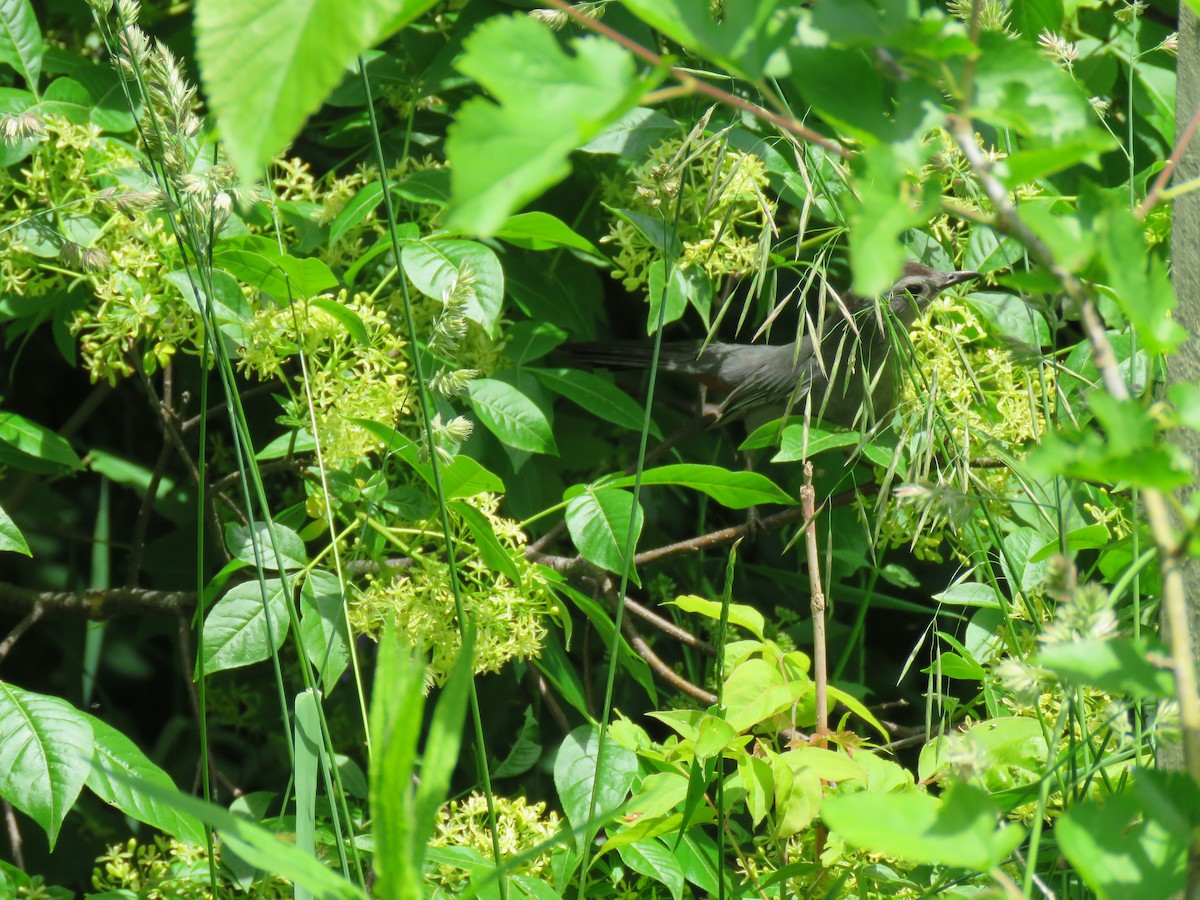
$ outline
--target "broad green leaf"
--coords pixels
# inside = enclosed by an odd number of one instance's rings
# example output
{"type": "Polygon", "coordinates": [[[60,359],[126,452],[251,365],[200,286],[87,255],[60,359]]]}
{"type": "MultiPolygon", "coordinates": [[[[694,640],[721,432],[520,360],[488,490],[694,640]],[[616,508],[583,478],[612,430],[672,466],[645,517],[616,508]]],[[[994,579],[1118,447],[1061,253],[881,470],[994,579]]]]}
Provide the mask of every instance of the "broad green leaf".
{"type": "Polygon", "coordinates": [[[538,453],[558,453],[549,422],[540,408],[523,393],[511,385],[495,379],[477,378],[468,385],[468,396],[475,411],[481,421],[501,442],[515,449],[538,453]]]}
{"type": "MultiPolygon", "coordinates": [[[[1069,554],[1081,550],[1091,550],[1106,548],[1112,541],[1108,527],[1099,523],[1073,529],[1065,535],[1065,549],[1069,554]]],[[[1042,547],[1029,558],[1032,563],[1050,558],[1062,552],[1064,545],[1060,539],[1056,538],[1046,542],[1042,547]]]]}
{"type": "Polygon", "coordinates": [[[291,529],[277,523],[255,522],[249,525],[231,523],[226,526],[226,546],[234,558],[251,565],[273,570],[294,570],[303,568],[309,563],[303,540],[291,529]]]}
{"type": "Polygon", "coordinates": [[[765,72],[774,54],[791,34],[794,26],[789,17],[782,15],[783,5],[776,0],[746,0],[722,6],[720,15],[714,15],[711,5],[683,0],[627,0],[624,4],[646,23],[688,49],[752,80],[760,78],[765,72]]]}
{"type": "MultiPolygon", "coordinates": [[[[881,138],[886,139],[894,130],[884,86],[877,67],[866,51],[857,48],[794,46],[789,51],[790,81],[796,91],[828,122],[871,147],[879,147],[881,138]]],[[[899,200],[899,195],[893,195],[894,200],[899,200]]]]}
{"type": "Polygon", "coordinates": [[[455,457],[452,463],[441,470],[442,483],[446,499],[465,498],[472,497],[484,492],[504,493],[505,486],[502,480],[471,457],[460,455],[455,457]]]}
{"type": "Polygon", "coordinates": [[[288,296],[306,298],[312,298],[323,292],[338,287],[338,280],[326,264],[319,259],[311,257],[298,257],[288,254],[278,257],[277,264],[286,280],[289,291],[288,296]]]}
{"type": "Polygon", "coordinates": [[[682,867],[671,851],[656,838],[647,838],[631,844],[618,846],[617,850],[623,862],[632,870],[665,886],[674,900],[682,900],[685,880],[682,867]]]}
{"type": "Polygon", "coordinates": [[[48,472],[63,469],[78,470],[84,466],[68,441],[49,429],[15,413],[9,412],[0,412],[0,463],[5,463],[17,468],[38,472],[48,472]]]}
{"type": "Polygon", "coordinates": [[[1046,645],[1035,657],[1034,661],[1057,675],[1066,683],[1092,686],[1102,691],[1130,696],[1141,699],[1174,697],[1176,690],[1174,672],[1164,664],[1152,662],[1152,657],[1162,660],[1169,659],[1169,651],[1125,636],[1110,639],[1088,638],[1046,645]]]}
{"type": "Polygon", "coordinates": [[[267,659],[282,646],[290,624],[286,606],[290,600],[278,579],[267,579],[265,600],[257,580],[245,582],[234,586],[209,611],[204,622],[204,654],[202,671],[206,673],[245,666],[267,659]]]}
{"type": "MultiPolygon", "coordinates": [[[[813,691],[812,683],[802,679],[786,683],[782,674],[767,661],[757,657],[746,660],[735,667],[725,681],[722,697],[726,712],[726,720],[740,733],[744,732],[767,719],[794,706],[803,695],[813,691]]],[[[798,723],[809,724],[804,718],[797,718],[798,723]]]]}
{"type": "Polygon", "coordinates": [[[625,551],[632,518],[633,526],[632,548],[635,553],[643,523],[641,506],[635,507],[632,493],[612,488],[596,489],[589,488],[568,501],[565,516],[568,530],[575,545],[585,559],[611,572],[619,573],[625,570],[625,551]]]}
{"type": "Polygon", "coordinates": [[[374,181],[365,185],[348,201],[329,226],[329,246],[336,244],[342,236],[362,222],[382,201],[383,193],[381,181],[374,181]]]}
{"type": "Polygon", "coordinates": [[[216,828],[222,841],[239,859],[260,870],[281,876],[306,889],[314,896],[330,900],[367,900],[367,895],[354,884],[275,833],[214,804],[182,794],[178,790],[137,778],[120,771],[109,771],[109,777],[125,783],[130,789],[143,795],[147,801],[172,807],[183,815],[191,816],[216,828]]]}
{"type": "Polygon", "coordinates": [[[1056,840],[1064,855],[1097,897],[1163,900],[1183,895],[1186,882],[1188,846],[1200,821],[1200,794],[1194,780],[1184,772],[1141,769],[1134,770],[1132,787],[1099,802],[1090,799],[1072,805],[1055,823],[1056,840]]]}
{"type": "Polygon", "coordinates": [[[29,816],[45,830],[50,848],[54,848],[61,825],[88,777],[93,751],[93,731],[87,716],[60,699],[27,691],[0,681],[0,797],[29,816]]]}
{"type": "Polygon", "coordinates": [[[80,713],[91,727],[94,735],[95,758],[86,784],[101,800],[137,820],[192,844],[202,844],[205,838],[202,823],[193,816],[181,812],[169,805],[132,789],[128,781],[115,780],[110,773],[116,772],[170,789],[176,788],[169,775],[148,759],[132,741],[110,725],[90,715],[80,713]]]}
{"type": "Polygon", "coordinates": [[[309,305],[326,313],[339,322],[356,343],[363,346],[369,345],[370,339],[365,324],[356,312],[337,300],[323,297],[318,297],[309,301],[309,305]]]}
{"type": "Polygon", "coordinates": [[[1055,143],[1074,138],[1090,130],[1093,117],[1086,95],[1068,74],[1042,55],[1036,47],[997,31],[985,31],[979,35],[980,55],[974,60],[972,114],[990,124],[1055,143]]]}
{"type": "Polygon", "coordinates": [[[596,726],[584,725],[572,730],[559,748],[554,765],[554,783],[564,812],[572,827],[578,829],[586,825],[592,818],[609,816],[617,811],[628,795],[638,768],[637,758],[633,752],[618,744],[610,736],[606,736],[602,763],[603,771],[598,771],[599,734],[596,726]],[[597,785],[594,816],[590,816],[593,785],[597,785]]]}
{"type": "MultiPolygon", "coordinates": [[[[747,629],[762,641],[764,637],[765,619],[761,613],[753,607],[741,604],[729,604],[728,623],[747,629]]],[[[703,615],[714,621],[720,621],[722,614],[722,604],[696,595],[682,595],[668,602],[687,612],[703,615]]]]}
{"type": "Polygon", "coordinates": [[[402,248],[402,261],[405,272],[419,291],[438,301],[442,301],[455,290],[461,279],[470,279],[471,291],[464,309],[465,315],[482,326],[489,335],[495,337],[504,294],[504,272],[494,251],[485,245],[474,241],[452,239],[438,239],[410,242],[402,248]]]}
{"type": "Polygon", "coordinates": [[[15,552],[28,556],[32,556],[30,549],[22,533],[2,507],[0,507],[0,552],[15,552]]]}
{"type": "Polygon", "coordinates": [[[448,215],[448,226],[487,235],[496,231],[511,213],[569,173],[568,154],[600,133],[603,128],[623,115],[652,84],[636,80],[632,56],[611,41],[581,37],[570,42],[573,55],[566,54],[551,31],[530,16],[489,18],[464,43],[465,52],[456,62],[457,69],[476,80],[497,102],[478,96],[462,105],[445,145],[452,169],[453,200],[448,215]]]}
{"type": "Polygon", "coordinates": [[[1187,336],[1187,332],[1171,315],[1176,302],[1170,279],[1165,266],[1157,257],[1148,252],[1141,225],[1128,210],[1115,208],[1109,211],[1102,225],[1102,257],[1108,272],[1107,282],[1113,293],[1113,298],[1137,331],[1138,339],[1149,353],[1158,354],[1172,352],[1187,336]]]}
{"type": "Polygon", "coordinates": [[[533,250],[546,250],[558,248],[573,249],[602,260],[606,259],[595,245],[577,233],[557,217],[545,212],[533,211],[510,216],[495,233],[494,237],[518,247],[533,250]]]}
{"type": "Polygon", "coordinates": [[[337,576],[322,570],[314,570],[305,581],[300,592],[300,623],[301,641],[308,657],[319,673],[321,690],[325,696],[331,694],[350,662],[350,650],[343,595],[337,576]]]}
{"type": "Polygon", "coordinates": [[[579,149],[583,153],[616,154],[626,159],[640,160],[649,148],[672,136],[680,135],[680,124],[656,110],[644,107],[636,107],[605,128],[601,133],[579,149]]]}
{"type": "Polygon", "coordinates": [[[851,845],[873,852],[898,857],[912,863],[957,866],[979,871],[986,871],[1002,863],[1024,838],[1025,828],[1012,823],[1000,828],[1000,810],[983,791],[964,783],[953,783],[940,800],[917,790],[886,794],[868,793],[844,794],[826,798],[821,807],[821,815],[827,824],[851,845]]]}
{"type": "MultiPolygon", "coordinates": [[[[605,421],[633,431],[641,431],[644,416],[644,409],[623,391],[608,381],[592,373],[573,369],[553,369],[527,368],[550,390],[562,396],[605,421]]],[[[661,439],[661,430],[651,421],[649,428],[649,433],[661,439]]]]}
{"type": "MultiPolygon", "coordinates": [[[[728,508],[741,509],[760,504],[772,504],[795,505],[798,501],[792,498],[765,476],[755,472],[727,470],[721,467],[696,464],[678,464],[648,470],[642,473],[642,485],[676,485],[701,491],[728,508]]],[[[610,483],[610,486],[622,487],[634,485],[634,476],[626,476],[610,483]]]]}
{"type": "Polygon", "coordinates": [[[198,0],[195,10],[196,51],[205,94],[218,122],[229,155],[244,181],[255,181],[274,154],[284,150],[343,77],[357,56],[405,21],[433,5],[433,0],[242,0],[198,0]]]}
{"type": "Polygon", "coordinates": [[[932,595],[932,599],[945,604],[953,605],[987,607],[999,609],[1003,607],[1003,601],[994,587],[986,584],[974,582],[961,582],[952,585],[944,591],[932,595]]]}
{"type": "Polygon", "coordinates": [[[850,446],[857,446],[863,441],[859,432],[847,431],[833,431],[801,424],[785,425],[780,443],[780,450],[770,461],[778,463],[809,459],[825,451],[850,446]]]}
{"type": "Polygon", "coordinates": [[[37,95],[44,47],[36,13],[30,0],[0,0],[0,61],[12,67],[23,80],[30,91],[37,95]]]}

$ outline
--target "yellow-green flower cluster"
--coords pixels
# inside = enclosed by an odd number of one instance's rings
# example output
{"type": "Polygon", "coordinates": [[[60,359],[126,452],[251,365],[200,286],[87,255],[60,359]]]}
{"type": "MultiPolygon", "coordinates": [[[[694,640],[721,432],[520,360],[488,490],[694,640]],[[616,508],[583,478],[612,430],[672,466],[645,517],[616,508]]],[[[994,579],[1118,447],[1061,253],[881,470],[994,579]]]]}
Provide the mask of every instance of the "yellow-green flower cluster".
{"type": "MultiPolygon", "coordinates": [[[[483,560],[468,529],[461,521],[457,523],[456,544],[459,556],[457,568],[466,612],[476,625],[474,672],[498,672],[509,660],[537,657],[546,634],[545,616],[555,611],[552,595],[538,568],[524,558],[525,535],[515,522],[497,515],[498,497],[483,493],[467,501],[485,515],[499,541],[520,574],[519,584],[490,568],[483,560]]],[[[431,679],[440,683],[449,673],[460,652],[461,640],[441,530],[434,521],[417,535],[420,545],[412,548],[411,566],[396,578],[377,580],[350,602],[350,623],[355,632],[378,636],[390,619],[412,647],[429,656],[431,679]]]]}
{"type": "MultiPolygon", "coordinates": [[[[963,465],[997,447],[1009,452],[1037,438],[1045,429],[1041,398],[1054,395],[1054,371],[1049,367],[1027,366],[1007,350],[989,342],[986,325],[963,301],[949,296],[935,300],[929,315],[915,322],[910,334],[915,352],[913,360],[914,377],[902,379],[897,410],[905,424],[900,430],[915,456],[925,452],[929,435],[927,423],[930,403],[936,403],[935,430],[945,454],[963,465]]],[[[978,503],[1006,496],[1010,478],[1007,467],[972,469],[969,478],[956,478],[954,485],[931,485],[908,493],[907,498],[925,502],[891,504],[880,532],[894,545],[909,543],[918,557],[941,560],[939,549],[947,521],[967,515],[978,503]]]]}
{"type": "Polygon", "coordinates": [[[263,380],[283,376],[285,367],[304,354],[303,384],[288,406],[289,423],[308,430],[315,419],[317,436],[327,462],[361,457],[381,448],[379,439],[353,421],[360,418],[392,425],[410,408],[411,395],[408,387],[406,343],[396,330],[393,318],[362,293],[349,300],[343,290],[335,300],[358,317],[369,336],[366,344],[357,340],[340,320],[321,307],[300,299],[285,307],[273,304],[257,311],[246,329],[239,367],[263,380]]]}
{"type": "MultiPolygon", "coordinates": [[[[208,881],[210,877],[207,852],[204,847],[158,836],[152,844],[141,845],[132,837],[126,843],[108,846],[105,854],[97,858],[92,879],[93,886],[97,891],[129,893],[141,900],[215,900],[208,881]]],[[[281,899],[293,896],[293,886],[280,876],[268,875],[244,887],[236,882],[222,881],[218,889],[220,898],[251,896],[265,900],[281,899]]]]}
{"type": "MultiPolygon", "coordinates": [[[[507,859],[525,852],[553,837],[559,830],[559,818],[554,811],[547,812],[545,802],[530,804],[522,797],[510,798],[494,797],[498,843],[502,857],[507,859]]],[[[460,800],[451,800],[439,811],[435,834],[430,842],[433,847],[471,847],[488,859],[493,858],[493,847],[485,795],[475,792],[460,800]]],[[[428,880],[442,889],[453,892],[464,887],[468,879],[467,871],[449,865],[439,864],[431,867],[427,875],[428,880]]],[[[551,852],[547,850],[514,867],[510,872],[539,878],[547,874],[551,852]]]]}
{"type": "MultiPolygon", "coordinates": [[[[699,266],[714,280],[726,275],[741,276],[754,270],[759,260],[763,235],[771,228],[775,204],[763,193],[768,183],[764,164],[758,156],[733,149],[715,136],[697,145],[680,138],[668,139],[649,151],[647,160],[626,176],[605,179],[604,192],[607,205],[662,222],[678,234],[683,254],[677,264],[699,266]]],[[[647,284],[649,266],[663,255],[638,227],[616,216],[603,240],[617,247],[613,273],[632,292],[647,284]]]]}

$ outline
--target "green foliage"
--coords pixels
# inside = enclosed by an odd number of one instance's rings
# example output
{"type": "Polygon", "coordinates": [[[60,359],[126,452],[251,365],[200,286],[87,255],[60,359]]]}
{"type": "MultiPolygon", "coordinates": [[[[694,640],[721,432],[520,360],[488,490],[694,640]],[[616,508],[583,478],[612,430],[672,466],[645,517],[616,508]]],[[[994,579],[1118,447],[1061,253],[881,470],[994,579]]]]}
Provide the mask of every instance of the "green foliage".
{"type": "MultiPolygon", "coordinates": [[[[0,724],[0,796],[48,840],[30,868],[95,895],[472,897],[908,896],[1051,889],[1059,896],[1168,896],[1184,888],[1198,802],[1192,777],[1154,765],[1176,743],[1190,660],[1155,636],[1178,556],[1195,551],[1196,503],[1179,503],[1171,537],[1139,505],[1190,484],[1194,466],[1170,431],[1200,427],[1195,389],[1159,386],[1184,341],[1169,275],[1170,217],[1153,183],[1175,143],[1173,38],[1158,11],[1124,1],[905,4],[888,1],[588,4],[518,13],[483,3],[200,3],[190,12],[93,0],[94,18],[0,0],[1,328],[8,354],[0,400],[0,598],[11,612],[0,724]],[[932,300],[907,330],[880,314],[889,368],[846,374],[851,356],[823,346],[823,375],[896,378],[895,405],[854,432],[794,415],[750,433],[695,422],[709,397],[675,379],[685,351],[668,349],[649,376],[581,370],[570,344],[605,337],[800,343],[891,288],[906,259],[983,276],[932,300]],[[66,612],[139,615],[81,638],[43,622],[66,612]],[[126,816],[175,837],[130,842],[126,816]],[[75,683],[103,698],[95,717],[76,708],[75,683]],[[67,858],[96,858],[96,872],[73,872],[67,858]]],[[[55,897],[57,890],[4,863],[0,891],[55,897]]]]}

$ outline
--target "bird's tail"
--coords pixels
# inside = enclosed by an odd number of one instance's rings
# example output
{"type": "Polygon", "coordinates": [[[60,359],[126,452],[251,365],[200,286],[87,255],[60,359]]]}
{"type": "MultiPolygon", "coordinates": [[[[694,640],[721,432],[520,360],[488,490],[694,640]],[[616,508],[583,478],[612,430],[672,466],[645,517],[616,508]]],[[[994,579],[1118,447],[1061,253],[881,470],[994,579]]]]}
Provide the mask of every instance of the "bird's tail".
{"type": "MultiPolygon", "coordinates": [[[[650,369],[654,346],[650,341],[612,341],[608,342],[584,342],[570,344],[563,348],[569,360],[581,368],[630,369],[650,369]]],[[[662,344],[658,363],[662,370],[687,374],[694,374],[697,367],[697,361],[702,345],[698,342],[675,342],[662,344]]]]}

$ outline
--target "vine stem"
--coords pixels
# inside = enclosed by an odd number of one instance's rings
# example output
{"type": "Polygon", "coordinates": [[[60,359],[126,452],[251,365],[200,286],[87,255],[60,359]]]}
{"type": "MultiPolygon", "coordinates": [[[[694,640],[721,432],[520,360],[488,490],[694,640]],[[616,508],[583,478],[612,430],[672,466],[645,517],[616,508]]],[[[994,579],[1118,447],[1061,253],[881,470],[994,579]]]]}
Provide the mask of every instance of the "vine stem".
{"type": "MultiPolygon", "coordinates": [[[[1070,270],[1058,262],[1049,248],[1018,215],[1005,187],[996,176],[976,143],[969,118],[951,116],[948,127],[993,204],[996,227],[1023,243],[1033,258],[1051,274],[1081,311],[1083,324],[1106,389],[1117,400],[1128,401],[1130,396],[1091,292],[1070,270]]],[[[1176,538],[1165,495],[1157,489],[1143,488],[1142,500],[1152,537],[1159,555],[1163,603],[1169,628],[1169,638],[1181,718],[1183,750],[1186,768],[1193,778],[1200,782],[1200,701],[1194,664],[1183,573],[1177,558],[1184,549],[1176,538]]]]}

